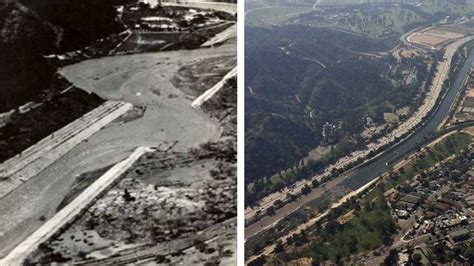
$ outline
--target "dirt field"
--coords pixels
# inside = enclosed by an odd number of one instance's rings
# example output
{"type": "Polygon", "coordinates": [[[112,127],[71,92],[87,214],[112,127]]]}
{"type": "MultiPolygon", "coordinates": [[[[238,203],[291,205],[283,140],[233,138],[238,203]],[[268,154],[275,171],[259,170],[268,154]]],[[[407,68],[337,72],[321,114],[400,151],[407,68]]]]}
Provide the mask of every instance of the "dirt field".
{"type": "Polygon", "coordinates": [[[449,38],[442,36],[430,35],[422,33],[414,33],[414,34],[410,36],[410,41],[416,43],[420,44],[434,47],[439,45],[449,40],[449,38]]]}
{"type": "Polygon", "coordinates": [[[466,34],[461,33],[456,31],[443,28],[433,28],[424,32],[424,34],[433,35],[443,36],[450,39],[460,38],[465,36],[466,34]]]}
{"type": "Polygon", "coordinates": [[[184,151],[218,137],[222,131],[216,119],[211,118],[200,110],[191,108],[193,97],[176,88],[171,81],[177,71],[183,66],[193,64],[205,58],[217,56],[235,56],[235,46],[231,44],[213,48],[197,50],[116,56],[90,60],[66,67],[61,70],[62,74],[77,86],[86,90],[95,92],[106,99],[122,100],[145,108],[143,115],[130,121],[115,122],[95,134],[87,140],[83,142],[32,180],[28,182],[0,201],[0,212],[4,215],[0,216],[0,242],[9,244],[0,246],[0,257],[4,256],[10,249],[39,227],[46,219],[52,216],[73,185],[77,176],[82,173],[98,169],[117,162],[130,154],[136,146],[156,146],[162,143],[168,144],[178,140],[175,151],[184,151]]]}
{"type": "Polygon", "coordinates": [[[408,37],[407,40],[412,43],[428,47],[432,49],[438,49],[443,45],[449,42],[459,38],[465,37],[467,34],[457,29],[453,28],[444,27],[440,26],[441,27],[436,27],[430,28],[415,32],[408,37]]]}
{"type": "Polygon", "coordinates": [[[414,49],[402,49],[404,50],[400,51],[400,56],[402,56],[404,58],[409,58],[418,54],[416,52],[414,49]]]}

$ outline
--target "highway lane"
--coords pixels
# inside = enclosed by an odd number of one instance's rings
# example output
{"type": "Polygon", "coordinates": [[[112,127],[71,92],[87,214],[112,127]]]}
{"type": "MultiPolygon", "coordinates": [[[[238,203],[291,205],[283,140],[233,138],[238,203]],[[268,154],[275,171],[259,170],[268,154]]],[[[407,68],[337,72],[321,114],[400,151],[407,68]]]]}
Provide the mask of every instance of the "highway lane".
{"type": "Polygon", "coordinates": [[[237,36],[237,23],[232,23],[234,24],[225,30],[219,33],[212,38],[208,40],[203,44],[201,46],[202,48],[215,46],[223,43],[229,40],[229,39],[236,38],[237,36]]]}
{"type": "Polygon", "coordinates": [[[107,101],[102,105],[89,112],[60,129],[44,138],[34,145],[0,165],[0,172],[4,177],[9,177],[20,170],[27,165],[34,161],[41,156],[40,151],[47,151],[54,148],[66,140],[72,137],[85,128],[96,123],[99,119],[121,107],[121,102],[107,101]]]}

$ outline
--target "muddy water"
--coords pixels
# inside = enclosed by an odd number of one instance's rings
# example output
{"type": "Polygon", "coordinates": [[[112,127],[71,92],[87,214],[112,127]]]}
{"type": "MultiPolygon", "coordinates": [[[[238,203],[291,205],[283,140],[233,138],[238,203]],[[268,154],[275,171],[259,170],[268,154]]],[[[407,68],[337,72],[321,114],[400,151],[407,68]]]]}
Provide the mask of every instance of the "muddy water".
{"type": "Polygon", "coordinates": [[[127,123],[112,124],[96,133],[86,142],[80,144],[37,176],[0,201],[0,257],[4,256],[14,247],[43,223],[39,218],[43,215],[48,218],[54,214],[57,207],[72,186],[75,177],[79,174],[112,164],[126,157],[138,146],[152,146],[179,141],[174,150],[183,151],[210,140],[218,138],[221,131],[216,121],[210,118],[201,111],[191,108],[192,97],[175,88],[170,81],[173,75],[180,67],[211,56],[235,55],[235,46],[226,45],[215,48],[196,50],[117,56],[88,60],[59,70],[63,75],[77,86],[91,92],[95,92],[105,99],[127,101],[135,105],[146,106],[146,111],[142,117],[127,123]]]}

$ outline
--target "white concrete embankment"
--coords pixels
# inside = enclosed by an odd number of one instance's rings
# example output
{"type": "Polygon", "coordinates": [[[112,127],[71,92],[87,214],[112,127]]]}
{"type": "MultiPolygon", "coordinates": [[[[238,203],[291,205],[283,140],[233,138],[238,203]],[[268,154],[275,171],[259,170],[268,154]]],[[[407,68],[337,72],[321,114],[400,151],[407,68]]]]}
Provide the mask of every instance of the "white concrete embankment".
{"type": "Polygon", "coordinates": [[[225,75],[223,79],[221,80],[211,88],[206,91],[192,102],[192,107],[195,108],[200,106],[206,101],[209,99],[223,87],[227,81],[228,80],[236,76],[237,74],[237,67],[235,67],[225,75]]]}
{"type": "Polygon", "coordinates": [[[75,219],[94,201],[100,196],[102,192],[108,188],[112,184],[145,153],[149,151],[149,148],[145,147],[139,147],[126,159],[118,163],[87,188],[69,204],[60,211],[37,230],[24,241],[17,246],[2,260],[0,260],[0,265],[21,265],[28,256],[37,249],[40,244],[46,241],[62,228],[75,219]]]}
{"type": "Polygon", "coordinates": [[[188,0],[184,1],[180,1],[178,4],[177,1],[170,1],[162,2],[162,5],[167,6],[177,6],[190,7],[206,9],[210,9],[218,11],[222,11],[230,13],[235,15],[237,12],[237,4],[233,3],[213,2],[205,2],[193,0],[188,0]]]}
{"type": "Polygon", "coordinates": [[[0,198],[5,196],[22,184],[35,176],[63,156],[77,145],[88,138],[92,135],[111,122],[125,113],[134,106],[129,103],[109,101],[100,106],[43,139],[34,145],[0,165],[0,198]]]}

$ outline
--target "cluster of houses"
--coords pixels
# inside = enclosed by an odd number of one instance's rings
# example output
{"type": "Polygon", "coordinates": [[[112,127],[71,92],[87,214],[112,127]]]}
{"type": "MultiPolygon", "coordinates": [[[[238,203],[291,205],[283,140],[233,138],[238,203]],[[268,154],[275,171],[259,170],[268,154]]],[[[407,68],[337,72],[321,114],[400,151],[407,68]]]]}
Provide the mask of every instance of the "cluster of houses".
{"type": "Polygon", "coordinates": [[[344,127],[342,121],[337,122],[333,124],[328,122],[327,121],[323,127],[322,134],[323,138],[323,142],[327,144],[333,144],[337,143],[340,139],[340,138],[344,136],[344,127]]]}
{"type": "MultiPolygon", "coordinates": [[[[448,164],[441,164],[432,171],[416,177],[384,193],[393,210],[393,212],[401,221],[410,222],[410,226],[403,238],[405,242],[429,249],[441,243],[450,250],[466,247],[474,238],[474,166],[467,171],[461,172],[453,166],[448,164]]],[[[467,165],[472,165],[472,156],[467,156],[461,160],[467,165]]]]}

